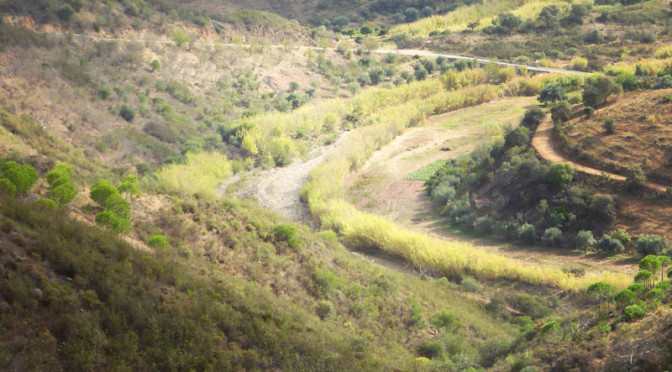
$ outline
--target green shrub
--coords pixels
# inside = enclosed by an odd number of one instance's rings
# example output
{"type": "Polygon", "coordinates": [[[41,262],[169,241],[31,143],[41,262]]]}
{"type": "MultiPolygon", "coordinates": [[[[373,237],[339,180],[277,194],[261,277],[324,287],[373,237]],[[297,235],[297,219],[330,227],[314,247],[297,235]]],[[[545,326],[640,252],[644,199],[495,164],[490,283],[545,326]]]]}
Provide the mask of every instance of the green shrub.
{"type": "Polygon", "coordinates": [[[629,305],[631,306],[627,306],[624,310],[623,319],[627,322],[643,318],[646,313],[645,309],[638,305],[629,305]]]}
{"type": "Polygon", "coordinates": [[[164,250],[168,248],[169,244],[165,236],[161,235],[156,235],[152,236],[148,239],[147,244],[150,248],[153,248],[159,250],[164,250]]]}
{"type": "Polygon", "coordinates": [[[552,163],[549,168],[545,175],[547,183],[554,188],[560,188],[572,182],[574,172],[574,168],[568,163],[552,163]]]}
{"type": "Polygon", "coordinates": [[[626,246],[631,243],[631,237],[627,231],[621,228],[619,228],[615,230],[608,233],[608,235],[615,239],[619,240],[624,246],[626,246]]]}
{"type": "Polygon", "coordinates": [[[614,297],[614,301],[616,302],[617,306],[622,308],[636,303],[638,299],[636,293],[629,289],[625,289],[618,292],[614,297]]]}
{"type": "Polygon", "coordinates": [[[332,303],[329,301],[324,300],[320,300],[317,304],[315,309],[316,313],[320,319],[324,320],[325,319],[334,311],[334,307],[332,303]]]}
{"type": "Polygon", "coordinates": [[[518,230],[518,237],[522,242],[526,244],[530,244],[530,245],[535,243],[537,239],[536,235],[535,228],[533,225],[529,224],[522,224],[518,230]]]}
{"type": "Polygon", "coordinates": [[[546,113],[540,109],[535,107],[536,108],[528,109],[525,113],[523,118],[521,121],[521,125],[529,129],[530,132],[535,130],[537,127],[545,117],[546,113]]]}
{"type": "Polygon", "coordinates": [[[422,356],[427,358],[432,359],[439,357],[442,353],[443,349],[441,344],[437,342],[426,341],[420,345],[418,349],[418,354],[422,356]]]}
{"type": "Polygon", "coordinates": [[[585,116],[588,118],[592,117],[595,111],[595,109],[591,107],[585,107],[583,111],[585,116]]]}
{"type": "Polygon", "coordinates": [[[474,221],[473,226],[475,232],[481,235],[487,235],[491,233],[495,222],[492,218],[485,216],[479,217],[474,221]]]}
{"type": "Polygon", "coordinates": [[[135,117],[135,112],[130,106],[123,104],[120,109],[119,114],[122,118],[129,122],[133,121],[135,117]]]}
{"type": "Polygon", "coordinates": [[[50,199],[40,198],[35,201],[35,203],[45,208],[47,208],[53,210],[57,210],[58,206],[55,201],[54,201],[50,199]]]}
{"type": "Polygon", "coordinates": [[[608,135],[609,134],[613,134],[615,131],[617,127],[617,126],[614,120],[610,118],[608,118],[603,122],[602,127],[608,135]]]}
{"type": "Polygon", "coordinates": [[[571,108],[567,102],[563,101],[554,105],[551,110],[551,115],[554,123],[558,124],[563,123],[571,119],[572,113],[571,108]]]}
{"type": "Polygon", "coordinates": [[[667,238],[663,236],[649,235],[644,235],[639,237],[636,244],[636,248],[638,252],[642,255],[658,255],[669,247],[669,243],[667,238]]]}
{"type": "Polygon", "coordinates": [[[282,241],[287,243],[291,248],[298,249],[301,245],[301,238],[297,235],[295,226],[287,224],[281,224],[274,227],[274,233],[276,241],[282,241]]]}
{"type": "Polygon", "coordinates": [[[603,235],[601,239],[597,242],[596,247],[600,251],[610,253],[618,253],[622,252],[626,249],[619,240],[615,239],[608,235],[603,235]]]}
{"type": "Polygon", "coordinates": [[[439,329],[444,329],[448,331],[453,332],[461,327],[454,313],[446,310],[441,310],[431,315],[430,322],[432,325],[439,329]]]}
{"type": "Polygon", "coordinates": [[[480,292],[483,290],[483,285],[476,279],[472,277],[468,276],[464,277],[461,283],[461,287],[467,292],[471,292],[475,293],[480,292]]]}
{"type": "Polygon", "coordinates": [[[591,231],[582,230],[579,231],[574,239],[574,243],[578,249],[584,250],[586,253],[589,248],[597,243],[591,231]]]}
{"type": "Polygon", "coordinates": [[[628,170],[625,182],[626,187],[632,190],[642,188],[646,183],[646,177],[641,167],[632,165],[628,170]]]}
{"type": "Polygon", "coordinates": [[[564,239],[562,232],[559,228],[555,227],[551,227],[546,229],[543,235],[541,240],[545,245],[553,247],[557,247],[563,245],[564,239]]]}
{"type": "Polygon", "coordinates": [[[530,131],[525,127],[520,127],[510,130],[506,133],[504,138],[505,142],[505,148],[518,147],[525,147],[529,144],[530,138],[530,131]]]}

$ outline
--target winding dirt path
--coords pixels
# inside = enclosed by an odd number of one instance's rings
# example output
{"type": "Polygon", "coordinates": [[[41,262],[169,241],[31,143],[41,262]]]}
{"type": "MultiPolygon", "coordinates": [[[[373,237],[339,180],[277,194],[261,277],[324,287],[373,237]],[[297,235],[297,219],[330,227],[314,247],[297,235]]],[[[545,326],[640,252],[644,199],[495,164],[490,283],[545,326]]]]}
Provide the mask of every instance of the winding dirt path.
{"type": "MultiPolygon", "coordinates": [[[[551,118],[545,118],[540,124],[536,130],[532,140],[532,144],[542,158],[552,163],[562,162],[571,164],[575,170],[586,174],[597,175],[605,175],[611,179],[623,182],[626,178],[624,176],[579,164],[564,156],[556,147],[554,141],[554,125],[551,118]]],[[[668,187],[652,182],[646,182],[645,186],[649,189],[659,191],[665,191],[668,187]]]]}

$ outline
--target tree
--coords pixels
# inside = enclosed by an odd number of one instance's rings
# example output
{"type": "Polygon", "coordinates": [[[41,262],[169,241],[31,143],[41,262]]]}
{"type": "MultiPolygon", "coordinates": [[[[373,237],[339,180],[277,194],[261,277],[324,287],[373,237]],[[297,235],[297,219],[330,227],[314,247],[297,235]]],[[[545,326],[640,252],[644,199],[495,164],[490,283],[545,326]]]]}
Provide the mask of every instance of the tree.
{"type": "Polygon", "coordinates": [[[552,247],[556,247],[560,246],[564,242],[564,238],[562,232],[559,228],[555,227],[550,227],[545,230],[541,240],[544,244],[552,247]]]}
{"type": "Polygon", "coordinates": [[[554,123],[558,124],[563,123],[571,119],[572,113],[571,107],[569,105],[566,101],[561,101],[553,106],[551,110],[551,116],[554,123]]]}
{"type": "Polygon", "coordinates": [[[373,33],[373,28],[369,25],[365,25],[360,28],[360,33],[363,35],[369,35],[373,33]]]}
{"type": "Polygon", "coordinates": [[[587,253],[588,249],[589,248],[598,242],[595,240],[591,231],[582,230],[579,231],[574,239],[574,244],[580,249],[584,250],[584,253],[587,253]]]}
{"type": "Polygon", "coordinates": [[[546,116],[546,113],[540,109],[535,107],[536,108],[528,109],[525,113],[523,118],[521,121],[521,125],[529,129],[530,132],[535,130],[541,122],[546,116]]]}
{"type": "Polygon", "coordinates": [[[587,293],[591,296],[598,300],[600,312],[601,312],[601,305],[603,302],[607,302],[607,307],[609,311],[609,304],[615,292],[615,287],[609,284],[602,282],[597,282],[590,285],[587,289],[587,293]]]}
{"type": "Polygon", "coordinates": [[[135,111],[129,106],[125,104],[123,104],[120,109],[119,115],[128,122],[132,122],[134,119],[135,115],[135,111]]]}
{"type": "Polygon", "coordinates": [[[615,131],[617,127],[615,122],[613,119],[609,118],[603,122],[602,127],[605,130],[606,134],[613,134],[615,131]]]}
{"type": "Polygon", "coordinates": [[[505,140],[504,144],[506,149],[513,147],[524,147],[528,145],[530,140],[530,131],[525,127],[519,127],[512,130],[510,130],[506,133],[504,138],[505,140]]]}
{"type": "Polygon", "coordinates": [[[439,329],[444,329],[453,332],[460,328],[460,325],[455,314],[452,312],[446,310],[442,310],[435,313],[431,316],[430,320],[430,324],[434,326],[439,329]]]}
{"type": "Polygon", "coordinates": [[[543,103],[544,102],[550,102],[554,104],[558,101],[563,101],[567,99],[567,95],[566,95],[562,86],[558,83],[552,83],[554,84],[549,84],[544,87],[541,91],[538,100],[543,103]]]}
{"type": "Polygon", "coordinates": [[[547,183],[552,187],[557,189],[562,187],[572,182],[574,172],[574,168],[568,163],[554,163],[550,165],[545,176],[547,183]]]}
{"type": "Polygon", "coordinates": [[[518,230],[518,238],[523,242],[527,244],[531,244],[535,243],[537,238],[536,235],[535,228],[533,225],[529,224],[522,224],[518,230]]]}
{"type": "Polygon", "coordinates": [[[136,182],[133,182],[128,180],[124,180],[117,188],[119,192],[126,194],[127,198],[128,197],[134,198],[133,197],[141,194],[141,191],[136,182]]]}
{"type": "Polygon", "coordinates": [[[105,200],[104,205],[104,210],[113,213],[118,217],[125,220],[129,220],[131,216],[130,215],[130,203],[125,199],[118,193],[116,193],[111,195],[105,200]]]}
{"type": "Polygon", "coordinates": [[[559,8],[554,5],[543,7],[537,19],[543,24],[545,28],[549,30],[557,28],[558,22],[557,16],[559,13],[559,8]]]}
{"type": "Polygon", "coordinates": [[[416,8],[410,7],[404,11],[404,14],[406,22],[413,22],[419,19],[419,12],[416,8]]]}
{"type": "Polygon", "coordinates": [[[48,193],[48,197],[56,201],[60,205],[65,205],[71,202],[76,197],[77,192],[70,178],[73,173],[74,173],[75,169],[72,165],[62,163],[55,166],[46,174],[47,181],[50,186],[50,189],[48,193]]]}
{"type": "Polygon", "coordinates": [[[662,275],[662,265],[661,261],[659,257],[655,255],[647,255],[640,261],[639,266],[640,270],[645,270],[654,273],[661,269],[661,277],[662,275]]]}
{"type": "Polygon", "coordinates": [[[618,253],[622,252],[626,249],[619,240],[615,239],[610,236],[605,234],[601,239],[597,242],[596,247],[599,251],[613,253],[618,253]]]}
{"type": "Polygon", "coordinates": [[[646,270],[641,270],[635,275],[634,280],[637,283],[643,284],[649,288],[653,285],[652,284],[653,275],[650,271],[646,270]]]}
{"type": "Polygon", "coordinates": [[[469,23],[468,24],[467,26],[470,30],[472,33],[479,25],[480,27],[480,21],[476,20],[478,21],[473,21],[469,23]]]}
{"type": "Polygon", "coordinates": [[[571,8],[570,13],[565,20],[570,24],[583,24],[583,19],[589,15],[589,11],[586,5],[582,4],[573,4],[571,8]]]}
{"type": "Polygon", "coordinates": [[[667,256],[662,255],[657,257],[660,260],[661,264],[661,281],[664,280],[664,273],[666,268],[671,264],[672,264],[672,260],[671,258],[667,256]]]}
{"type": "Polygon", "coordinates": [[[175,28],[171,33],[171,39],[174,41],[178,48],[185,44],[190,42],[191,40],[189,36],[181,29],[177,28],[175,28]]]}
{"type": "Polygon", "coordinates": [[[605,103],[609,95],[620,92],[619,91],[618,85],[614,83],[612,79],[604,76],[600,76],[591,83],[584,86],[583,95],[583,102],[585,106],[596,108],[600,105],[605,103]]]}
{"type": "Polygon", "coordinates": [[[112,195],[118,193],[118,191],[109,181],[105,180],[99,180],[90,187],[90,198],[99,205],[103,206],[106,200],[112,195]]]}
{"type": "Polygon", "coordinates": [[[10,181],[6,178],[0,178],[0,192],[9,196],[15,196],[16,192],[16,186],[10,181]]]}
{"type": "Polygon", "coordinates": [[[105,211],[98,214],[95,218],[95,222],[100,225],[109,229],[109,230],[119,234],[126,233],[130,231],[130,225],[129,221],[118,217],[114,213],[105,211]]]}
{"type": "Polygon", "coordinates": [[[38,175],[35,169],[31,166],[27,164],[21,165],[13,161],[6,161],[0,168],[0,179],[8,180],[3,182],[6,193],[8,190],[10,195],[17,194],[21,195],[27,193],[32,187],[38,179],[38,175]],[[9,186],[10,182],[13,187],[9,186]]]}
{"type": "Polygon", "coordinates": [[[646,183],[646,177],[641,167],[633,165],[628,169],[627,176],[625,182],[626,187],[632,190],[641,189],[646,183]]]}
{"type": "Polygon", "coordinates": [[[669,247],[669,243],[666,237],[659,236],[653,235],[644,235],[639,237],[636,245],[636,249],[640,254],[645,255],[658,255],[669,247]]]}
{"type": "Polygon", "coordinates": [[[619,308],[623,308],[636,303],[638,298],[636,293],[629,289],[625,289],[620,291],[614,296],[614,300],[619,308]]]}
{"type": "Polygon", "coordinates": [[[334,26],[343,27],[349,24],[350,22],[349,18],[344,16],[337,16],[333,21],[334,26]]]}
{"type": "Polygon", "coordinates": [[[516,16],[511,13],[502,13],[496,17],[493,21],[493,25],[497,26],[498,30],[502,33],[507,34],[511,33],[521,25],[522,21],[519,17],[516,16]]]}
{"type": "Polygon", "coordinates": [[[420,17],[424,18],[432,16],[434,14],[434,10],[431,7],[427,6],[420,11],[420,17]]]}
{"type": "Polygon", "coordinates": [[[597,195],[592,199],[588,209],[592,217],[601,219],[608,223],[609,223],[615,218],[616,214],[616,208],[615,203],[613,197],[606,195],[597,195]]]}

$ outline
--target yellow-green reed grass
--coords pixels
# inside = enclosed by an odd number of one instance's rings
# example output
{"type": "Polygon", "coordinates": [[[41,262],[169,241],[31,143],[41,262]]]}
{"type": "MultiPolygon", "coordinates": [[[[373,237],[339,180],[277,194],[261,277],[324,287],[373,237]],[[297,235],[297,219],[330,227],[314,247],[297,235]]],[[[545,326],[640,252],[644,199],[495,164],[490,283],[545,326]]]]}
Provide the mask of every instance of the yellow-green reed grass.
{"type": "Polygon", "coordinates": [[[163,191],[186,196],[189,195],[199,195],[203,197],[212,197],[216,196],[216,189],[219,183],[220,183],[232,174],[230,161],[222,154],[215,152],[205,152],[197,154],[188,153],[186,164],[173,164],[165,166],[155,174],[163,191]]]}
{"type": "Polygon", "coordinates": [[[623,73],[635,74],[638,66],[650,71],[652,75],[656,75],[659,72],[669,67],[672,63],[672,57],[661,59],[641,59],[635,62],[619,62],[605,67],[604,72],[609,75],[613,76],[617,76],[623,73]]]}

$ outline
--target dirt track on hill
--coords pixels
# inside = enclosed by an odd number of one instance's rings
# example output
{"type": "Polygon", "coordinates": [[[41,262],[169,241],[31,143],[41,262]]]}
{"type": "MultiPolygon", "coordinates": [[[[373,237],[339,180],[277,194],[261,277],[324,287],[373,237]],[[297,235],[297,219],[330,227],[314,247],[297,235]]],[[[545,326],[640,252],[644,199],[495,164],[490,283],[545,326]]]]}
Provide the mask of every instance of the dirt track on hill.
{"type": "MultiPolygon", "coordinates": [[[[536,130],[532,140],[532,144],[542,158],[552,163],[562,162],[571,164],[574,169],[582,173],[594,175],[605,175],[613,180],[624,182],[626,178],[624,176],[579,164],[566,157],[558,151],[554,143],[553,135],[554,125],[551,118],[545,118],[540,124],[536,130]]],[[[644,185],[651,190],[665,191],[667,187],[653,182],[648,182],[644,185]]]]}

